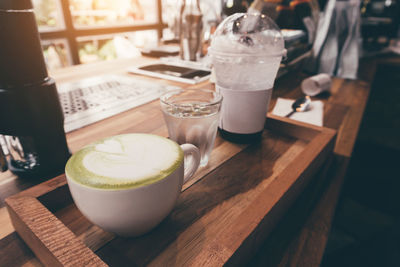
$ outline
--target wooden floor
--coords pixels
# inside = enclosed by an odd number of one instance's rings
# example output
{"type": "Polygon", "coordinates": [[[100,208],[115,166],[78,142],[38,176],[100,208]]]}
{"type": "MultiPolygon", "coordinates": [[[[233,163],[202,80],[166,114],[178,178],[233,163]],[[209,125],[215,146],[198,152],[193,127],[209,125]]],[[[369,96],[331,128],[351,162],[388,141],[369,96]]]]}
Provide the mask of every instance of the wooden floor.
{"type": "Polygon", "coordinates": [[[325,267],[348,266],[354,267],[363,266],[376,266],[383,267],[400,266],[400,63],[384,63],[377,66],[376,74],[373,81],[371,93],[347,175],[345,183],[336,213],[331,233],[321,266],[325,267]]]}

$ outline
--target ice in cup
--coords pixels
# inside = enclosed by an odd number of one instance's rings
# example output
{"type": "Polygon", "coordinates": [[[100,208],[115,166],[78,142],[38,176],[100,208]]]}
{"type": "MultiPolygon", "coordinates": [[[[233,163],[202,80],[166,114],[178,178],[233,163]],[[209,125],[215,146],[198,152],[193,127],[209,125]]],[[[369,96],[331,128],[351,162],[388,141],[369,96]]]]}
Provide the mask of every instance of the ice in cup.
{"type": "Polygon", "coordinates": [[[211,152],[213,148],[218,126],[222,99],[221,95],[213,90],[199,89],[179,89],[168,92],[159,98],[164,117],[168,130],[169,138],[175,141],[179,144],[189,143],[195,145],[200,151],[201,157],[200,166],[204,166],[208,163],[211,152]]]}
{"type": "Polygon", "coordinates": [[[274,83],[282,58],[286,51],[284,47],[284,40],[279,28],[268,16],[261,14],[236,13],[225,19],[218,27],[213,37],[209,50],[216,78],[216,88],[222,95],[224,99],[219,126],[223,131],[235,134],[258,134],[263,132],[266,114],[271,96],[274,83]]]}

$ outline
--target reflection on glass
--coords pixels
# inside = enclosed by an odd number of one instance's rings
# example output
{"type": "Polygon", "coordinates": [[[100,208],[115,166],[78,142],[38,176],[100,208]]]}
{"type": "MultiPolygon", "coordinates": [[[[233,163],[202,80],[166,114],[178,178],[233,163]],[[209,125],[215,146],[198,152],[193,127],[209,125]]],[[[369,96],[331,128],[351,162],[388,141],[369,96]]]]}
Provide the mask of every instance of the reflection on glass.
{"type": "MultiPolygon", "coordinates": [[[[183,0],[162,0],[162,6],[163,22],[169,26],[163,30],[163,39],[168,40],[179,39],[179,30],[180,8],[183,0]]],[[[220,14],[221,10],[221,1],[209,0],[200,0],[200,8],[202,12],[203,16],[204,38],[206,42],[209,39],[213,29],[221,20],[220,14]]]]}
{"type": "Polygon", "coordinates": [[[63,28],[65,27],[63,21],[61,7],[61,3],[57,0],[32,0],[33,5],[34,7],[34,11],[37,23],[40,31],[46,31],[63,28]]]}
{"type": "Polygon", "coordinates": [[[137,57],[141,55],[139,48],[156,44],[158,37],[156,30],[148,30],[144,31],[131,32],[113,35],[106,35],[85,37],[81,37],[77,39],[78,42],[79,56],[81,63],[87,63],[105,60],[110,60],[118,58],[130,58],[137,57]]]}
{"type": "Polygon", "coordinates": [[[71,13],[74,25],[77,27],[110,26],[116,26],[138,24],[153,23],[157,23],[157,5],[156,0],[69,0],[71,13]]]}
{"type": "Polygon", "coordinates": [[[167,23],[168,27],[163,30],[163,38],[167,40],[174,39],[178,39],[179,37],[179,16],[181,1],[179,0],[164,0],[163,2],[162,0],[162,5],[163,23],[167,23]]]}
{"type": "Polygon", "coordinates": [[[47,67],[50,70],[56,69],[64,67],[71,65],[71,58],[69,54],[69,50],[68,48],[67,41],[63,39],[53,39],[55,40],[50,40],[42,41],[42,46],[45,59],[47,67]]]}

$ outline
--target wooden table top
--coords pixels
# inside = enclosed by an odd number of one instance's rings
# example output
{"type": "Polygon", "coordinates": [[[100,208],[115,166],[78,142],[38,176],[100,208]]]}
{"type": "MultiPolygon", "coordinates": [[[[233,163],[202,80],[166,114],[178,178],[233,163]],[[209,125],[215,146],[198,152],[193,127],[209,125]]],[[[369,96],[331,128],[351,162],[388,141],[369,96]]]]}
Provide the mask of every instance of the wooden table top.
{"type": "MultiPolygon", "coordinates": [[[[367,101],[370,87],[369,83],[358,80],[348,80],[333,78],[331,93],[318,97],[312,98],[324,101],[324,126],[338,131],[337,139],[334,152],[340,158],[348,159],[351,155],[363,114],[367,101]]],[[[15,266],[40,266],[40,263],[14,230],[4,203],[5,198],[38,184],[44,181],[36,180],[21,180],[8,171],[0,174],[0,266],[6,262],[15,266]]],[[[136,109],[127,111],[115,116],[85,127],[67,134],[67,139],[70,150],[74,152],[86,144],[100,138],[125,132],[131,132],[133,126],[127,121],[135,122],[135,131],[140,131],[140,123],[150,119],[160,121],[153,124],[158,127],[151,131],[166,137],[167,133],[166,126],[161,123],[162,117],[157,100],[136,109]]],[[[139,59],[121,60],[76,66],[51,72],[51,76],[59,83],[74,81],[91,76],[114,73],[126,73],[126,68],[134,65],[138,65],[154,60],[149,58],[141,58],[139,59]]],[[[275,104],[277,98],[281,97],[294,99],[302,95],[299,85],[307,75],[299,72],[292,72],[276,81],[270,106],[270,111],[275,104]]],[[[199,88],[215,88],[212,84],[206,82],[190,87],[199,88]]],[[[156,79],[159,83],[177,85],[183,87],[190,86],[156,79]]],[[[340,173],[343,178],[347,163],[343,162],[340,173]]],[[[240,149],[240,145],[232,144],[231,149],[240,149]]],[[[340,182],[332,196],[335,200],[335,192],[340,190],[340,182]]],[[[141,77],[141,78],[155,81],[155,79],[141,77]]],[[[322,253],[325,244],[322,240],[322,253]]],[[[329,217],[326,222],[329,229],[329,217]]],[[[328,209],[319,208],[325,211],[328,209]]]]}

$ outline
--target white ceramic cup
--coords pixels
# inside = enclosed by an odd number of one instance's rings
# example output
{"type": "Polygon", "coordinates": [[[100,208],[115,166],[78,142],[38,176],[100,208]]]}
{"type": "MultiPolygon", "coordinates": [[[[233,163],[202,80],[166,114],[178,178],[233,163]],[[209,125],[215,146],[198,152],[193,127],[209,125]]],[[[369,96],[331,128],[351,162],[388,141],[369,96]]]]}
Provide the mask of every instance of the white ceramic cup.
{"type": "Polygon", "coordinates": [[[159,224],[172,210],[181,191],[182,185],[190,179],[198,168],[200,161],[200,154],[198,149],[194,145],[188,144],[181,145],[184,156],[178,167],[174,171],[164,178],[156,182],[131,188],[115,189],[109,189],[97,188],[81,184],[69,177],[66,170],[66,176],[71,194],[75,203],[78,208],[86,218],[104,230],[115,233],[122,236],[139,236],[149,231],[159,224]]]}

